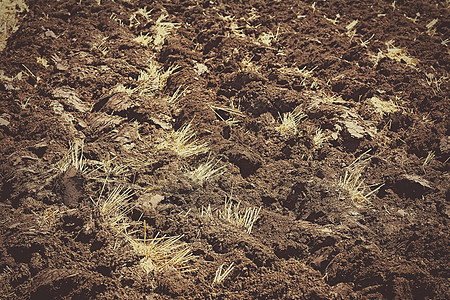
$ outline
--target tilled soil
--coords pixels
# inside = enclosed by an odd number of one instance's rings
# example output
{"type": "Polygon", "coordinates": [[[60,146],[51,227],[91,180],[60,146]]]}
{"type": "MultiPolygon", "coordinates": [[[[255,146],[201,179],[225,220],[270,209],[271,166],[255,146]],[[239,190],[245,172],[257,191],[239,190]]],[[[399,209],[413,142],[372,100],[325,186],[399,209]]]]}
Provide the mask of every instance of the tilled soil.
{"type": "Polygon", "coordinates": [[[450,293],[449,176],[450,133],[449,118],[449,1],[220,1],[69,0],[57,1],[29,0],[29,9],[0,57],[0,208],[0,297],[7,299],[170,299],[446,299],[450,293]],[[149,240],[162,236],[180,238],[174,242],[190,251],[182,264],[143,269],[143,254],[133,248],[130,237],[149,240]],[[130,202],[123,214],[128,223],[121,230],[109,221],[98,204],[112,194],[117,187],[129,188],[130,202]],[[208,149],[188,156],[169,143],[188,124],[196,135],[189,140],[199,147],[207,142],[208,149]],[[225,202],[241,214],[261,208],[251,229],[222,216],[225,202]],[[216,173],[198,180],[189,173],[206,162],[215,163],[216,173]],[[233,263],[231,270],[220,282],[214,281],[219,266],[225,270],[233,263]],[[291,113],[298,117],[291,128],[281,120],[291,113]],[[143,81],[143,72],[159,78],[143,81]],[[148,37],[148,46],[133,39],[148,37]]]}

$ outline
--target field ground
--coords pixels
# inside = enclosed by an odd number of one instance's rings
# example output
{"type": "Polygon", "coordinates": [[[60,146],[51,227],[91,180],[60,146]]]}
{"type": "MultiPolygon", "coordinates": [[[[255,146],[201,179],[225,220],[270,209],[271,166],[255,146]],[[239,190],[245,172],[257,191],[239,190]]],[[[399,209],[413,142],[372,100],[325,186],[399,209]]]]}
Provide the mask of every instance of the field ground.
{"type": "Polygon", "coordinates": [[[293,1],[287,0],[211,1],[77,0],[57,1],[29,0],[25,6],[12,6],[11,33],[0,58],[0,297],[7,299],[254,299],[445,299],[450,293],[450,199],[449,48],[449,1],[293,1]]]}

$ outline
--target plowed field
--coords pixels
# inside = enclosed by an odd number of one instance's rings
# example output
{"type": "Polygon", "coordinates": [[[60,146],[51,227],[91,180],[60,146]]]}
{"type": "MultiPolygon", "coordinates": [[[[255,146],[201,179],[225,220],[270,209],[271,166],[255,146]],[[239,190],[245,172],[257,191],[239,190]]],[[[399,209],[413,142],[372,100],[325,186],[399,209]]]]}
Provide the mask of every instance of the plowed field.
{"type": "Polygon", "coordinates": [[[390,1],[192,0],[76,0],[58,1],[26,0],[26,9],[13,6],[17,23],[0,56],[0,297],[6,299],[448,299],[450,292],[450,181],[449,66],[450,50],[449,1],[390,1]]]}

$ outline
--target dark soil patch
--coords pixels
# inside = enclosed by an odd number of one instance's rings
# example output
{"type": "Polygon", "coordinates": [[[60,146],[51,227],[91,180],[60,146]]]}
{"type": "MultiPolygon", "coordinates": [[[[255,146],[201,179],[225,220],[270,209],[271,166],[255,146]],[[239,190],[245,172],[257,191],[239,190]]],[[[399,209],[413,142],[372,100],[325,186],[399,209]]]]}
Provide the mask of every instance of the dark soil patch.
{"type": "Polygon", "coordinates": [[[446,299],[450,293],[450,206],[449,57],[449,1],[205,1],[83,0],[53,1],[29,0],[27,14],[0,57],[0,297],[7,299],[210,299],[446,299]],[[117,186],[131,189],[131,209],[124,214],[137,231],[129,234],[137,237],[178,236],[194,255],[185,264],[186,270],[169,267],[145,272],[141,265],[143,258],[106,220],[96,203],[98,199],[112,194],[117,186]],[[262,208],[250,234],[240,226],[215,216],[228,198],[244,207],[262,208]],[[171,133],[190,123],[196,134],[197,144],[208,142],[209,151],[188,157],[164,143],[174,142],[171,133]],[[187,174],[210,159],[223,169],[207,180],[195,180],[187,174]],[[82,139],[85,143],[75,159],[83,158],[83,169],[65,165],[69,148],[82,139]],[[282,129],[281,118],[285,113],[300,112],[295,132],[282,129]],[[234,268],[222,282],[212,284],[219,266],[227,267],[233,262],[234,268]],[[151,65],[158,69],[162,77],[141,80],[151,65]],[[166,28],[175,24],[166,36],[154,28],[159,24],[166,28]],[[146,46],[133,40],[139,36],[152,38],[146,46]],[[209,206],[213,216],[204,216],[209,206]]]}

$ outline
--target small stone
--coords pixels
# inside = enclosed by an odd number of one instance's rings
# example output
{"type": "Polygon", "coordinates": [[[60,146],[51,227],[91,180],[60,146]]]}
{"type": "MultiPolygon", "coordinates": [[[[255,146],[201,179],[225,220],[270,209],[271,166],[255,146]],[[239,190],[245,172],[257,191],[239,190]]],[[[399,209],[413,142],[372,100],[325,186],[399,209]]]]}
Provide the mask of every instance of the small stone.
{"type": "Polygon", "coordinates": [[[203,74],[208,72],[208,67],[204,64],[200,63],[196,63],[195,66],[195,70],[196,72],[199,76],[203,74]]]}
{"type": "Polygon", "coordinates": [[[8,127],[10,124],[11,123],[7,120],[1,117],[0,118],[0,126],[8,127]]]}
{"type": "Polygon", "coordinates": [[[405,217],[407,213],[403,209],[399,209],[397,212],[399,216],[404,217],[405,217]]]}
{"type": "Polygon", "coordinates": [[[154,207],[156,207],[158,203],[164,200],[164,196],[157,194],[152,196],[151,197],[149,201],[152,205],[154,207]]]}
{"type": "Polygon", "coordinates": [[[56,69],[59,71],[67,71],[69,67],[68,66],[67,64],[61,63],[57,63],[56,65],[56,69]]]}
{"type": "Polygon", "coordinates": [[[46,37],[57,38],[56,34],[51,30],[47,29],[47,32],[46,30],[45,35],[46,37]]]}

